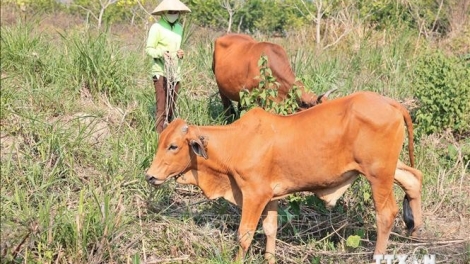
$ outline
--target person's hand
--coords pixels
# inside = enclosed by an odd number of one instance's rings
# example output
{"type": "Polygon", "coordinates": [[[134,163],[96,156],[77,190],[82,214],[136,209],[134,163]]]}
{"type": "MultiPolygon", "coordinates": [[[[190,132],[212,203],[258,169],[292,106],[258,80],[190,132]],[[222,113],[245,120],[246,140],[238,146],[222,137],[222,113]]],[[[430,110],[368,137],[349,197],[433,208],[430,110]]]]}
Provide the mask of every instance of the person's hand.
{"type": "Polygon", "coordinates": [[[180,49],[177,51],[177,56],[180,60],[181,59],[184,57],[184,51],[180,49]]]}
{"type": "Polygon", "coordinates": [[[164,57],[164,59],[170,59],[171,57],[170,52],[169,51],[165,51],[163,55],[164,57]]]}

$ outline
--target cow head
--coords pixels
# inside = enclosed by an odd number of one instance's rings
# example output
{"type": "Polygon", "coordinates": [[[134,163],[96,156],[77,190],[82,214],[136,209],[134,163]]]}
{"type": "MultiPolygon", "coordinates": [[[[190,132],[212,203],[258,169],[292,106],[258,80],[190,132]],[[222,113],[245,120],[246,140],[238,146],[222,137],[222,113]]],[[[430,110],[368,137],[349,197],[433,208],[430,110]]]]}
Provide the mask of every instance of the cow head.
{"type": "Polygon", "coordinates": [[[321,103],[321,99],[318,98],[321,98],[313,93],[307,92],[302,92],[299,104],[299,107],[302,109],[307,109],[320,103],[321,103]]]}
{"type": "Polygon", "coordinates": [[[152,163],[146,174],[146,178],[147,182],[153,185],[159,185],[163,183],[167,180],[173,177],[177,178],[186,172],[192,169],[198,156],[208,159],[204,144],[204,138],[196,135],[194,130],[189,127],[186,122],[180,119],[176,119],[165,128],[161,134],[157,150],[152,163]]]}
{"type": "Polygon", "coordinates": [[[333,92],[337,90],[337,88],[332,88],[334,89],[331,89],[325,93],[318,96],[312,93],[307,92],[303,92],[301,95],[300,102],[301,100],[300,108],[302,109],[306,109],[324,102],[328,101],[328,96],[333,92]]]}

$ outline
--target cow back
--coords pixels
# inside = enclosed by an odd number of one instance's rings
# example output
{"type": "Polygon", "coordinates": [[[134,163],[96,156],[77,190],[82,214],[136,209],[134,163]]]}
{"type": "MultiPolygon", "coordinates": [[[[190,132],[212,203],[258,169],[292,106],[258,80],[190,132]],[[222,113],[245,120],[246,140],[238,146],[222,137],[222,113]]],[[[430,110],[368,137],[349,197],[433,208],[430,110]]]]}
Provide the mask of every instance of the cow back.
{"type": "Polygon", "coordinates": [[[232,100],[239,101],[239,94],[241,90],[246,89],[251,90],[259,86],[259,81],[256,77],[260,76],[258,64],[259,59],[264,55],[268,57],[268,65],[272,71],[272,73],[279,85],[278,90],[279,98],[285,98],[289,90],[293,85],[295,81],[295,76],[290,66],[287,54],[283,48],[277,44],[266,42],[258,42],[249,36],[241,34],[228,34],[216,39],[215,44],[213,58],[213,70],[220,93],[232,100]]]}

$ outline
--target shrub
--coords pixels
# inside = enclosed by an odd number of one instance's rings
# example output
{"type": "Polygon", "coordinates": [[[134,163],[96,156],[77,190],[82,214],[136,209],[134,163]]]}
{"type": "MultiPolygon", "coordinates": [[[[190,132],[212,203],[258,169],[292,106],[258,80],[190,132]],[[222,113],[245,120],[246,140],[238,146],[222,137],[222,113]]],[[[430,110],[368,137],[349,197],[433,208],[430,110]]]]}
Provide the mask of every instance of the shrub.
{"type": "Polygon", "coordinates": [[[372,2],[363,1],[358,3],[358,7],[361,17],[368,23],[380,30],[388,28],[394,28],[398,24],[403,23],[411,25],[412,17],[408,9],[406,4],[399,3],[395,1],[385,0],[387,1],[370,1],[372,2]]]}
{"type": "Polygon", "coordinates": [[[465,133],[470,123],[469,117],[470,107],[470,75],[470,66],[465,62],[453,56],[446,56],[440,52],[431,54],[426,54],[418,59],[416,68],[413,73],[414,77],[415,94],[419,102],[419,106],[414,115],[417,126],[416,130],[418,135],[437,133],[449,129],[455,134],[465,133]]]}
{"type": "Polygon", "coordinates": [[[258,67],[260,68],[259,85],[251,91],[245,90],[240,91],[240,106],[244,109],[241,114],[250,109],[256,107],[260,107],[268,111],[279,114],[286,115],[295,112],[299,107],[297,102],[300,97],[300,92],[297,87],[294,86],[289,92],[284,100],[280,102],[276,102],[275,99],[278,95],[278,91],[279,83],[276,82],[276,78],[272,74],[272,72],[268,65],[268,58],[265,56],[261,56],[258,62],[258,67]]]}

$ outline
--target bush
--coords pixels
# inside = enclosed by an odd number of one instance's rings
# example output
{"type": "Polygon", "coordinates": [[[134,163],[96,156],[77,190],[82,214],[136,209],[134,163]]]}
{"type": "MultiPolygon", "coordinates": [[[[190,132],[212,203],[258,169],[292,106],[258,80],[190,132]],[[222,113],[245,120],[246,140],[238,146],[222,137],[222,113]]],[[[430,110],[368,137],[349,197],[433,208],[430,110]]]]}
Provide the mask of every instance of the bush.
{"type": "Polygon", "coordinates": [[[255,107],[260,107],[270,112],[283,115],[292,114],[290,113],[296,112],[299,107],[297,102],[300,97],[300,90],[295,86],[288,91],[287,98],[280,102],[276,102],[275,100],[278,96],[278,91],[279,83],[276,82],[276,78],[272,74],[272,72],[268,65],[268,58],[265,56],[261,56],[258,62],[258,67],[260,68],[259,85],[251,91],[245,90],[240,91],[240,106],[244,109],[241,114],[255,107]]]}
{"type": "Polygon", "coordinates": [[[470,78],[470,69],[469,64],[453,56],[447,56],[439,52],[429,54],[425,54],[418,59],[417,66],[413,74],[414,76],[415,95],[419,101],[419,106],[414,115],[417,126],[416,130],[418,135],[437,133],[450,129],[455,134],[464,134],[468,132],[470,123],[470,78]]]}
{"type": "Polygon", "coordinates": [[[363,1],[358,3],[358,7],[361,17],[368,23],[380,30],[388,28],[395,28],[397,24],[404,23],[408,25],[412,25],[412,21],[413,19],[410,13],[407,9],[407,5],[393,1],[387,0],[385,1],[369,1],[371,2],[363,1]]]}

